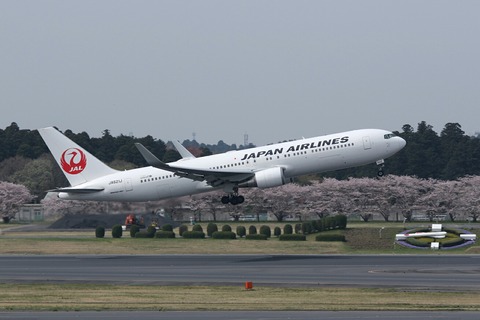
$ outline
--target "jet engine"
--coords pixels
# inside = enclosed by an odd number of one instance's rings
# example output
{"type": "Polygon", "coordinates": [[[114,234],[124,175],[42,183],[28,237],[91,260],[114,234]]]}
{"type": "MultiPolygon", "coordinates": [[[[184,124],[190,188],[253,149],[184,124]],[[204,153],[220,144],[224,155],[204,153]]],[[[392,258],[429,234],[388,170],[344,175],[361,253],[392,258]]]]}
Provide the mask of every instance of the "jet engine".
{"type": "Polygon", "coordinates": [[[254,178],[244,184],[240,185],[240,187],[249,187],[268,188],[275,187],[283,185],[288,182],[285,178],[283,173],[284,169],[280,167],[271,168],[256,172],[254,178]]]}

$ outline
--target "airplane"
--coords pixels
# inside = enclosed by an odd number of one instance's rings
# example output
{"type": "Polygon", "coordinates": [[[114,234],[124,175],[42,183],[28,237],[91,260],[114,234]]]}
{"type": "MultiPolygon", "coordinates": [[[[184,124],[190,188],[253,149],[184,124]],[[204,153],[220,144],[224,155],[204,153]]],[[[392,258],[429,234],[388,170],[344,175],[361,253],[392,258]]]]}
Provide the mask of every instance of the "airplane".
{"type": "Polygon", "coordinates": [[[422,232],[408,233],[404,233],[396,234],[396,240],[405,240],[408,238],[414,238],[429,237],[437,239],[444,239],[447,233],[446,231],[431,231],[429,232],[422,232]]]}
{"type": "Polygon", "coordinates": [[[280,186],[292,181],[295,176],[331,171],[374,163],[378,164],[378,175],[383,176],[384,159],[394,155],[406,145],[406,141],[389,131],[378,129],[362,129],[280,143],[197,158],[177,141],[172,141],[182,158],[178,161],[167,163],[162,162],[143,145],[136,143],[136,147],[145,159],[149,166],[123,171],[118,171],[111,168],[65,136],[53,127],[37,129],[50,151],[70,183],[70,187],[63,187],[49,190],[58,193],[58,198],[70,200],[115,201],[133,202],[138,201],[152,201],[201,193],[221,189],[226,193],[221,199],[221,203],[235,205],[245,202],[245,197],[239,194],[239,188],[256,187],[263,189],[280,186]]]}

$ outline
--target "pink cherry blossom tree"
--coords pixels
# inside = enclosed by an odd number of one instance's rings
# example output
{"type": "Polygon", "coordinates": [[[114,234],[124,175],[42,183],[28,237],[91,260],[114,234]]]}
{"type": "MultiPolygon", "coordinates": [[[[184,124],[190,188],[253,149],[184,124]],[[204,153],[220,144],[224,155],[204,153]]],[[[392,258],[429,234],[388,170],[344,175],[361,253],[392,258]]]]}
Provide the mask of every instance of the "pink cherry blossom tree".
{"type": "Polygon", "coordinates": [[[246,188],[241,190],[241,194],[245,197],[246,201],[242,206],[243,213],[252,213],[256,215],[257,221],[260,221],[260,213],[265,212],[268,208],[268,204],[267,204],[264,190],[257,188],[246,188]]]}
{"type": "Polygon", "coordinates": [[[239,204],[241,205],[230,205],[226,206],[228,213],[234,222],[235,221],[239,221],[240,217],[241,216],[243,212],[243,208],[244,204],[239,204]]]}
{"type": "Polygon", "coordinates": [[[413,209],[419,205],[421,196],[431,191],[433,187],[431,181],[409,176],[397,176],[389,175],[387,179],[390,179],[390,191],[394,197],[395,207],[403,216],[407,221],[411,221],[413,214],[413,209]]]}
{"type": "Polygon", "coordinates": [[[298,196],[298,185],[291,183],[279,187],[264,189],[264,193],[266,205],[279,222],[283,221],[287,216],[298,213],[293,210],[292,209],[298,196]]]}
{"type": "Polygon", "coordinates": [[[184,199],[182,198],[172,198],[161,201],[160,200],[159,207],[163,207],[167,216],[173,220],[177,219],[181,219],[181,217],[182,217],[180,208],[181,208],[184,199]]]}
{"type": "Polygon", "coordinates": [[[451,181],[429,180],[431,184],[429,191],[420,197],[419,201],[423,206],[427,208],[427,215],[431,221],[434,221],[437,216],[449,214],[451,221],[455,221],[455,220],[459,214],[458,207],[461,195],[459,192],[459,181],[451,181]]]}
{"type": "Polygon", "coordinates": [[[98,213],[106,213],[107,209],[110,204],[105,202],[95,201],[62,200],[57,197],[56,193],[51,193],[46,196],[41,202],[43,205],[45,216],[49,216],[71,214],[98,213]]]}
{"type": "Polygon", "coordinates": [[[480,176],[467,176],[459,179],[459,192],[462,196],[457,198],[457,202],[459,200],[458,209],[462,211],[466,217],[470,217],[472,222],[477,222],[480,215],[480,176]]]}
{"type": "Polygon", "coordinates": [[[377,196],[375,202],[377,210],[384,219],[385,221],[389,221],[390,217],[393,213],[397,213],[396,220],[398,220],[398,213],[401,212],[406,219],[411,219],[412,213],[412,209],[417,203],[421,193],[421,190],[425,189],[421,180],[413,177],[389,175],[379,179],[375,179],[377,196]]]}
{"type": "Polygon", "coordinates": [[[19,207],[23,204],[28,203],[33,199],[33,195],[30,192],[27,187],[17,184],[1,181],[0,182],[0,213],[4,222],[8,223],[12,219],[14,218],[17,212],[19,207]]]}
{"type": "Polygon", "coordinates": [[[194,219],[197,223],[202,221],[202,214],[203,212],[206,207],[206,203],[205,201],[201,201],[201,195],[193,195],[195,196],[191,196],[186,199],[185,204],[189,207],[193,214],[194,219]]]}
{"type": "Polygon", "coordinates": [[[347,183],[333,178],[327,178],[320,182],[314,182],[311,186],[307,187],[307,194],[311,195],[310,202],[313,203],[312,208],[315,212],[318,218],[323,218],[329,215],[336,214],[348,214],[352,209],[352,204],[351,199],[348,198],[347,187],[347,183]]]}
{"type": "Polygon", "coordinates": [[[205,212],[209,212],[212,215],[213,221],[217,221],[217,213],[222,209],[225,207],[221,202],[221,198],[224,193],[223,191],[218,191],[218,190],[199,195],[199,199],[198,199],[202,204],[203,202],[202,208],[205,212]]]}
{"type": "Polygon", "coordinates": [[[350,199],[352,199],[354,206],[354,212],[360,216],[364,222],[368,222],[372,217],[374,201],[373,199],[376,195],[375,185],[371,178],[351,178],[346,183],[348,187],[347,191],[348,191],[350,199]]]}

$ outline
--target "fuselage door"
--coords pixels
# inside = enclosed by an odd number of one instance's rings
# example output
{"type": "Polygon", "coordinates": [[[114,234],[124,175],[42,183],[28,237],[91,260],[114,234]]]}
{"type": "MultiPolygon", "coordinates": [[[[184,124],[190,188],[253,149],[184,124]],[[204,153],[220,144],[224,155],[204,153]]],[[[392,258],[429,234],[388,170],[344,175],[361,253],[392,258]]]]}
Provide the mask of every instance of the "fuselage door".
{"type": "Polygon", "coordinates": [[[370,137],[368,136],[364,136],[363,139],[364,149],[367,150],[371,149],[371,144],[370,137]]]}
{"type": "Polygon", "coordinates": [[[133,189],[132,180],[130,178],[126,178],[128,179],[125,179],[125,189],[128,193],[128,191],[133,191],[133,189]]]}

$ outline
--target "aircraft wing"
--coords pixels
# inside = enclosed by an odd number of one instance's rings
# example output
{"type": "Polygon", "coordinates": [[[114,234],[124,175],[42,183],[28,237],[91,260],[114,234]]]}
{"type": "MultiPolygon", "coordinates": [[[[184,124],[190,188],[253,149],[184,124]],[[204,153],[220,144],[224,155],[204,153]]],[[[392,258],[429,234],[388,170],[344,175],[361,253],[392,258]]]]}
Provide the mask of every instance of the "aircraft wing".
{"type": "Polygon", "coordinates": [[[214,186],[218,186],[227,183],[232,183],[236,184],[248,181],[249,180],[254,177],[254,173],[250,171],[223,171],[205,170],[186,168],[175,167],[171,166],[171,171],[173,171],[176,175],[194,180],[201,181],[206,181],[210,185],[214,186]]]}
{"type": "Polygon", "coordinates": [[[178,140],[177,140],[172,141],[172,142],[177,150],[179,152],[183,159],[191,159],[196,157],[188,151],[178,140]]]}
{"type": "Polygon", "coordinates": [[[140,143],[135,143],[135,145],[141,154],[148,164],[152,166],[157,168],[166,170],[171,171],[169,166],[160,160],[153,154],[144,146],[140,143]]]}
{"type": "Polygon", "coordinates": [[[242,170],[238,171],[220,171],[199,169],[176,166],[164,163],[160,160],[141,144],[139,143],[135,143],[136,146],[149,165],[153,166],[157,168],[172,172],[178,176],[198,181],[205,181],[210,185],[214,186],[219,186],[226,183],[232,183],[236,184],[248,181],[256,174],[251,171],[242,170]]]}

